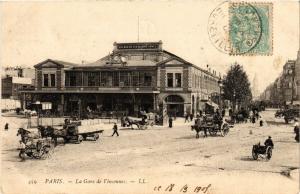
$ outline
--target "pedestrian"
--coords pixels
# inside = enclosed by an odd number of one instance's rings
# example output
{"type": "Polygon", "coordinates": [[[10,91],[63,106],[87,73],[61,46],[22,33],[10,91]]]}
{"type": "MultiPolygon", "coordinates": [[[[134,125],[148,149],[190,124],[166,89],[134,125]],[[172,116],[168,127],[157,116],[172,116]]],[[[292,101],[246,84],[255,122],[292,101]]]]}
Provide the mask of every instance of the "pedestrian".
{"type": "Polygon", "coordinates": [[[263,120],[259,120],[261,121],[258,123],[260,123],[260,127],[264,126],[263,125],[263,120]]]}
{"type": "Polygon", "coordinates": [[[173,120],[171,116],[169,118],[169,128],[172,128],[173,124],[173,120]]]}
{"type": "Polygon", "coordinates": [[[269,136],[268,139],[265,140],[264,144],[266,147],[269,146],[273,149],[274,148],[274,144],[272,140],[271,136],[269,136]]]}
{"type": "Polygon", "coordinates": [[[194,115],[192,114],[190,114],[190,120],[192,123],[194,115]]]}
{"type": "Polygon", "coordinates": [[[7,131],[9,128],[9,124],[7,123],[6,122],[4,129],[7,131]]]}
{"type": "Polygon", "coordinates": [[[112,135],[113,137],[115,133],[118,137],[119,136],[118,132],[118,128],[116,123],[115,122],[113,128],[113,133],[112,135]]]}
{"type": "MultiPolygon", "coordinates": [[[[202,122],[204,125],[207,121],[207,117],[205,113],[204,112],[201,124],[202,126],[202,122]]],[[[204,127],[203,129],[204,133],[204,137],[207,137],[207,127],[204,127]]]]}
{"type": "Polygon", "coordinates": [[[295,119],[294,132],[296,134],[295,138],[296,142],[299,142],[299,124],[297,119],[295,119]]]}
{"type": "Polygon", "coordinates": [[[189,121],[189,114],[187,113],[185,113],[185,123],[189,121]]]}
{"type": "Polygon", "coordinates": [[[253,115],[252,119],[252,123],[255,124],[256,120],[255,116],[253,115]]]}
{"type": "Polygon", "coordinates": [[[260,116],[259,115],[258,110],[255,115],[256,119],[257,120],[258,120],[260,116]]]}

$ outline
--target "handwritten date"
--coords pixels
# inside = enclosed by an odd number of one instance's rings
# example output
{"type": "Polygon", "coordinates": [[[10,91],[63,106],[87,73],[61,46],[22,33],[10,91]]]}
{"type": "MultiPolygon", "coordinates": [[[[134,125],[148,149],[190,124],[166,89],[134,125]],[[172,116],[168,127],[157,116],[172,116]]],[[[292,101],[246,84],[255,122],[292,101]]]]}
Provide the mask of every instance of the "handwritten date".
{"type": "Polygon", "coordinates": [[[163,192],[171,192],[175,190],[178,190],[183,193],[192,192],[197,193],[201,192],[202,193],[207,193],[209,189],[211,186],[211,184],[210,184],[206,186],[202,186],[190,187],[186,184],[183,186],[179,187],[172,183],[173,184],[170,184],[166,187],[164,187],[160,185],[154,187],[154,191],[163,192]]]}

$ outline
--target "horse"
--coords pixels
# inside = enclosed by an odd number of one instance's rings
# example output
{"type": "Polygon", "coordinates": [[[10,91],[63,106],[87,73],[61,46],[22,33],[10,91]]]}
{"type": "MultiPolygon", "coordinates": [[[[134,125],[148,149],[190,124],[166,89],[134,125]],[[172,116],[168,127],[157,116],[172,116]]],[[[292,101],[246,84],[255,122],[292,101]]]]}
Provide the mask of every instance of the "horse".
{"type": "Polygon", "coordinates": [[[241,112],[240,114],[236,114],[235,117],[235,119],[236,123],[240,123],[243,122],[247,123],[247,118],[245,114],[244,116],[241,112]]]}
{"type": "Polygon", "coordinates": [[[23,128],[19,128],[17,134],[17,136],[21,135],[21,141],[25,144],[31,139],[35,139],[40,138],[40,134],[38,132],[38,134],[30,132],[31,131],[26,130],[23,128]]]}
{"type": "Polygon", "coordinates": [[[197,125],[192,125],[191,128],[192,132],[194,129],[196,132],[196,139],[198,139],[200,137],[199,134],[200,131],[204,131],[204,137],[207,137],[207,129],[205,127],[201,127],[197,125]]]}
{"type": "Polygon", "coordinates": [[[54,142],[54,146],[57,146],[57,138],[62,137],[61,135],[57,134],[59,132],[55,132],[55,129],[53,127],[49,126],[46,127],[42,126],[38,126],[38,130],[41,135],[42,138],[46,138],[50,137],[54,142]]]}

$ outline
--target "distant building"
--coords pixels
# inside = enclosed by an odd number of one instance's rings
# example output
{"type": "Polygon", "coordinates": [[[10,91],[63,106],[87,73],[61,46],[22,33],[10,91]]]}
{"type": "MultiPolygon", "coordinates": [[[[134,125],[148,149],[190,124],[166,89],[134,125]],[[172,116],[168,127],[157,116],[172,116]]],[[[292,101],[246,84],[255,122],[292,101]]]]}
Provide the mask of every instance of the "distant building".
{"type": "Polygon", "coordinates": [[[300,104],[300,52],[299,50],[297,60],[288,60],[283,67],[283,70],[279,77],[272,84],[267,87],[260,97],[261,100],[269,101],[270,103],[283,105],[286,104],[300,104]],[[270,95],[265,95],[268,94],[270,95]]]}
{"type": "Polygon", "coordinates": [[[4,67],[6,68],[2,68],[2,73],[1,77],[2,77],[1,89],[2,93],[1,92],[1,97],[5,99],[19,99],[19,91],[22,90],[30,90],[34,89],[35,69],[31,68],[15,67],[4,67]]]}
{"type": "Polygon", "coordinates": [[[2,98],[5,99],[19,99],[19,91],[24,90],[33,90],[34,88],[33,80],[31,78],[15,77],[5,77],[7,78],[2,78],[2,83],[1,87],[2,93],[2,98]]]}
{"type": "Polygon", "coordinates": [[[113,111],[123,111],[129,114],[134,114],[142,110],[148,112],[161,112],[165,115],[172,115],[183,116],[185,112],[194,113],[198,110],[203,109],[203,105],[209,100],[212,94],[219,93],[218,78],[215,71],[212,73],[186,61],[180,57],[163,49],[161,40],[160,42],[126,43],[114,43],[114,48],[111,54],[104,57],[93,63],[76,64],[72,63],[49,59],[42,62],[34,66],[36,72],[35,91],[23,91],[24,101],[28,101],[53,102],[53,109],[65,114],[83,113],[90,109],[96,112],[113,111]]]}

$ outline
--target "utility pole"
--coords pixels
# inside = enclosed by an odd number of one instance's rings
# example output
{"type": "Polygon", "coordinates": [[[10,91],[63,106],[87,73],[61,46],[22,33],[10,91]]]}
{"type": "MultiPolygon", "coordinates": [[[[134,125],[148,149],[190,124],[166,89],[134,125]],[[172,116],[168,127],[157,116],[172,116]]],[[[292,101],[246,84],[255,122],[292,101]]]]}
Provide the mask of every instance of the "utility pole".
{"type": "Polygon", "coordinates": [[[137,42],[139,42],[139,15],[138,18],[138,33],[137,42]]]}

